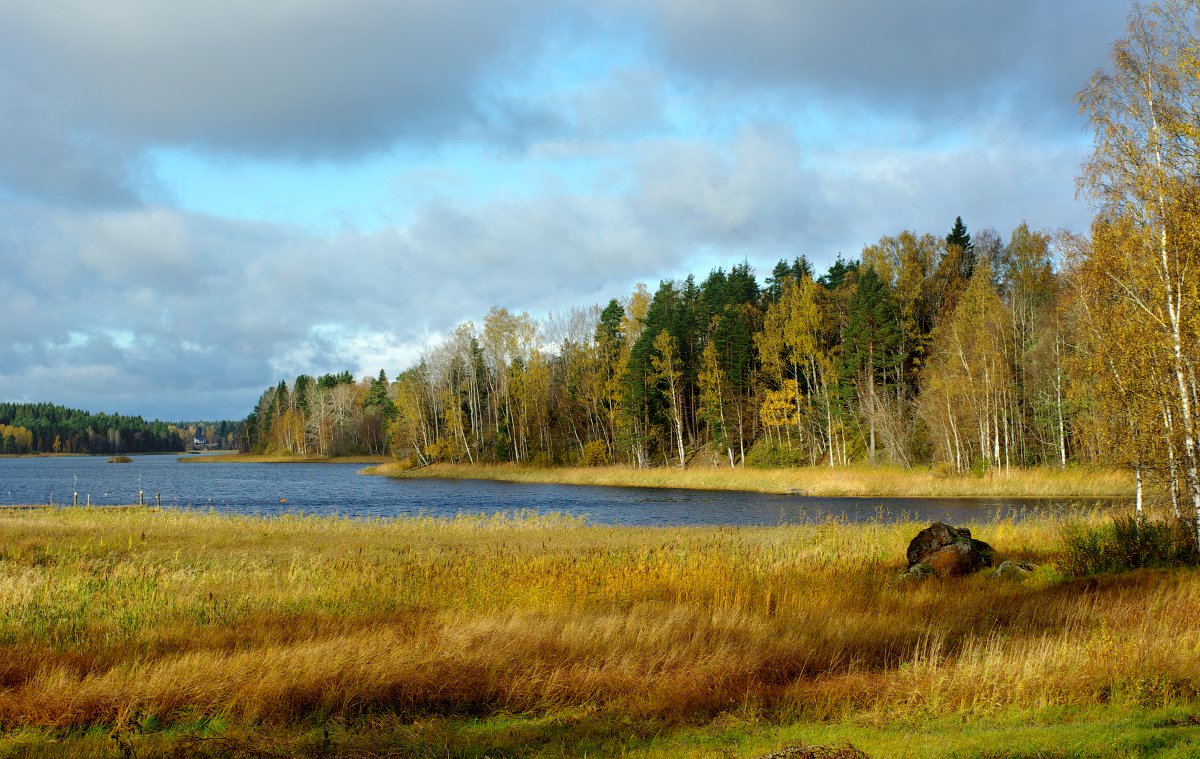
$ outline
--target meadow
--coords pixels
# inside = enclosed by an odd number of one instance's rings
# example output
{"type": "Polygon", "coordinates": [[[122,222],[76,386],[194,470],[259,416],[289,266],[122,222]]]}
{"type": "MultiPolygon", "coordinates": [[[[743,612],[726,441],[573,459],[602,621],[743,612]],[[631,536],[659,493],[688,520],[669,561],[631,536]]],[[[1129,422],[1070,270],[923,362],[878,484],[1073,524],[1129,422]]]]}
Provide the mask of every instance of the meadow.
{"type": "Polygon", "coordinates": [[[817,466],[770,469],[715,467],[695,467],[681,470],[673,467],[636,468],[627,466],[572,467],[530,467],[507,464],[491,465],[441,463],[419,468],[409,468],[400,463],[390,462],[365,470],[370,474],[404,478],[480,479],[532,483],[747,491],[817,496],[916,497],[998,497],[1121,498],[1133,496],[1134,484],[1128,472],[1084,467],[998,470],[976,475],[956,474],[930,467],[913,467],[856,465],[840,467],[817,466]]]}
{"type": "MultiPolygon", "coordinates": [[[[970,527],[1002,555],[1042,565],[1020,582],[979,575],[958,579],[901,580],[906,542],[924,525],[819,523],[765,528],[623,528],[590,526],[570,516],[526,514],[375,521],[304,517],[252,518],[168,510],[15,509],[0,511],[0,756],[219,756],[494,757],[631,756],[759,757],[789,746],[851,744],[873,757],[1196,756],[1200,751],[1200,573],[1181,567],[1072,578],[1057,569],[1064,521],[1033,517],[970,527]]],[[[1070,520],[1095,525],[1108,516],[1082,507],[1070,520]]]]}

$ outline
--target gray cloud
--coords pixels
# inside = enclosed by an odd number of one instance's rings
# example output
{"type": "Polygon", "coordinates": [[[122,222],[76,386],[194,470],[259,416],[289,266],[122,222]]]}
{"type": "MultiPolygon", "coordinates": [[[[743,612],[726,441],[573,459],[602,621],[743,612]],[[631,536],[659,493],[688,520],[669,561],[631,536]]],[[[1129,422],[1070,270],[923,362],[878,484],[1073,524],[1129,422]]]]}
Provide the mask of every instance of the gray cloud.
{"type": "Polygon", "coordinates": [[[236,2],[170,3],[136,0],[101,6],[81,0],[49,5],[0,1],[0,94],[8,110],[0,130],[0,182],[26,195],[105,204],[131,202],[140,192],[137,160],[145,148],[161,144],[287,160],[338,160],[387,149],[398,141],[432,145],[453,137],[489,137],[508,143],[545,125],[547,116],[532,105],[497,94],[488,87],[536,52],[537,30],[551,19],[570,12],[569,7],[543,0],[476,3],[439,0],[355,0],[339,3],[236,2]]]}
{"type": "Polygon", "coordinates": [[[959,0],[819,0],[810,3],[787,0],[717,0],[700,4],[689,0],[657,0],[654,7],[662,53],[670,65],[704,83],[724,82],[735,96],[740,89],[772,88],[804,98],[813,96],[866,103],[912,114],[945,128],[964,117],[1001,108],[1019,113],[1022,120],[1037,122],[1049,117],[1061,124],[1062,116],[1076,113],[1071,98],[1094,69],[1103,64],[1112,40],[1123,31],[1129,0],[1014,0],[996,3],[970,3],[959,0]]]}

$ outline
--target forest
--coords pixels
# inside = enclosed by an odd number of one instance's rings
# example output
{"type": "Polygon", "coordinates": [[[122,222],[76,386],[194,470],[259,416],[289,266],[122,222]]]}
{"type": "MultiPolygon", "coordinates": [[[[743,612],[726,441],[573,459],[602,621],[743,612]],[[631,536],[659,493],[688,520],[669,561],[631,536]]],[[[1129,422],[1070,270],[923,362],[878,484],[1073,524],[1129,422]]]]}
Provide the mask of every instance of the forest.
{"type": "Polygon", "coordinates": [[[740,466],[842,465],[860,460],[913,464],[937,461],[956,471],[1096,459],[1102,443],[1082,412],[1088,401],[1066,377],[1076,357],[1066,350],[1069,282],[1054,266],[1057,251],[1052,236],[1020,226],[1004,241],[990,229],[973,236],[959,218],[946,236],[903,232],[866,247],[858,260],[839,259],[818,277],[805,257],[779,262],[761,284],[746,261],[710,272],[703,280],[662,281],[653,293],[644,287],[604,305],[557,312],[542,320],[494,307],[479,327],[466,322],[390,384],[385,374],[356,384],[348,373],[281,383],[265,392],[247,423],[247,449],[326,454],[391,451],[417,465],[440,460],[539,464],[727,465],[740,466]]]}
{"type": "Polygon", "coordinates": [[[46,403],[0,403],[0,454],[112,454],[184,451],[192,446],[196,437],[204,437],[210,447],[235,448],[239,424],[232,421],[169,423],[155,420],[147,423],[142,417],[89,412],[46,403]]]}
{"type": "Polygon", "coordinates": [[[898,232],[865,246],[859,256],[817,273],[805,256],[779,262],[761,282],[747,261],[616,297],[606,304],[555,312],[542,319],[495,306],[478,325],[466,321],[390,383],[384,373],[357,382],[348,374],[298,378],[267,389],[245,424],[244,450],[325,455],[388,450],[414,467],[444,460],[543,466],[618,463],[636,466],[842,466],[855,462],[931,465],[953,473],[1009,471],[1013,467],[1101,464],[1126,467],[1137,477],[1139,509],[1144,480],[1160,485],[1177,513],[1200,514],[1195,409],[1200,403],[1196,372],[1200,341],[1200,278],[1195,267],[1200,241],[1200,56],[1184,17],[1155,6],[1115,46],[1112,71],[1096,73],[1077,97],[1096,139],[1082,170],[1078,189],[1097,209],[1090,235],[1016,227],[1005,238],[989,228],[971,232],[959,217],[946,233],[898,232]]]}

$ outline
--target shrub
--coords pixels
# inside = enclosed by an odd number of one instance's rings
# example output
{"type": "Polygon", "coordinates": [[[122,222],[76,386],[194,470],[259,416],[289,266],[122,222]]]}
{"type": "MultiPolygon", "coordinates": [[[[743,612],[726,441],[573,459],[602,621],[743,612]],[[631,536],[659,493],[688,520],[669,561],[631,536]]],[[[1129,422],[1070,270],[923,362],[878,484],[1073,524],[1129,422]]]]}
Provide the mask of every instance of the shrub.
{"type": "Polygon", "coordinates": [[[762,438],[755,443],[746,454],[746,467],[766,469],[798,466],[805,462],[801,459],[801,452],[784,444],[780,444],[767,438],[762,438]]]}
{"type": "Polygon", "coordinates": [[[1194,526],[1189,520],[1153,521],[1132,516],[1116,517],[1112,522],[1093,527],[1071,522],[1063,528],[1061,570],[1067,575],[1083,575],[1104,572],[1120,572],[1142,567],[1200,563],[1194,526]]]}
{"type": "Polygon", "coordinates": [[[607,446],[605,442],[596,440],[589,442],[583,446],[579,461],[580,465],[585,466],[600,466],[608,464],[608,457],[607,446]]]}

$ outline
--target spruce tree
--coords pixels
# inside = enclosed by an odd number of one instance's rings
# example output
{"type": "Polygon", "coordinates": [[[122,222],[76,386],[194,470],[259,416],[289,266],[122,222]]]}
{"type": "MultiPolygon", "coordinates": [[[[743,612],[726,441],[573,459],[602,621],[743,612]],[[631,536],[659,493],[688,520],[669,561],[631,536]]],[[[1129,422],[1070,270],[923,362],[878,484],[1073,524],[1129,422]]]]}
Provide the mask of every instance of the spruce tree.
{"type": "Polygon", "coordinates": [[[892,300],[889,289],[872,266],[860,270],[856,288],[848,303],[848,320],[843,347],[843,370],[850,387],[859,379],[860,406],[865,407],[869,425],[869,452],[871,463],[875,463],[875,428],[878,387],[896,382],[903,360],[901,330],[898,314],[892,300]]]}
{"type": "Polygon", "coordinates": [[[967,228],[963,222],[961,216],[957,216],[951,231],[946,237],[947,247],[956,246],[960,252],[958,260],[958,273],[963,282],[969,281],[973,275],[976,261],[974,246],[967,228]]]}

